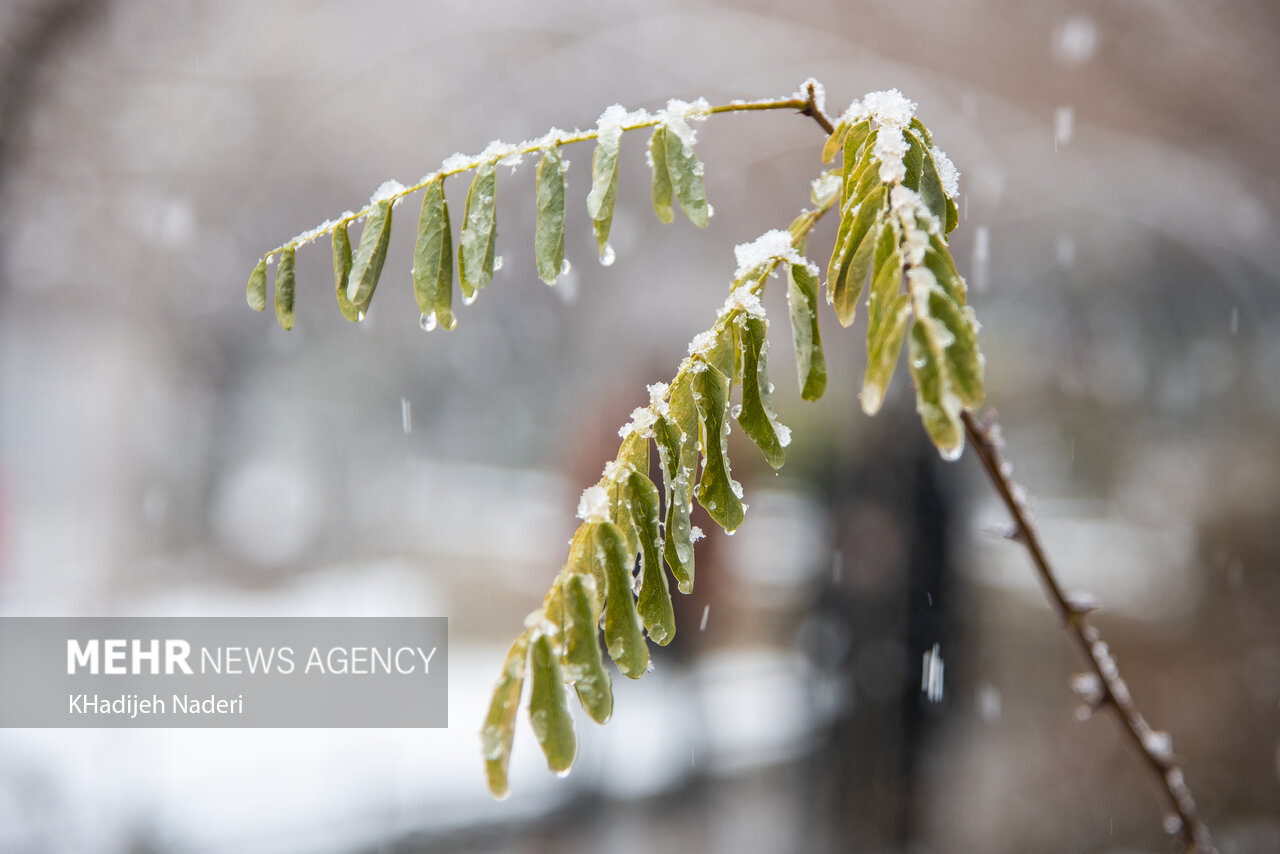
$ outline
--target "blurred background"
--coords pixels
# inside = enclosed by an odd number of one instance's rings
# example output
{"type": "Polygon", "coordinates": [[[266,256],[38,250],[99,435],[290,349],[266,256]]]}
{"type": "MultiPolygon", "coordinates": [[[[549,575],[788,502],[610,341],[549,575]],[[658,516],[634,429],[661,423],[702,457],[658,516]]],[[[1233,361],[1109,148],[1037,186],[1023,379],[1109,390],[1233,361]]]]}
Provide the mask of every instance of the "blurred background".
{"type": "MultiPolygon", "coordinates": [[[[706,231],[651,215],[642,135],[623,138],[613,267],[598,265],[585,208],[591,147],[569,148],[568,276],[548,289],[533,271],[533,167],[499,173],[499,274],[451,333],[423,333],[408,281],[417,197],[399,208],[384,279],[365,323],[348,325],[334,306],[327,240],[298,252],[297,326],[288,334],[244,306],[244,282],[260,253],[364,200],[386,178],[414,181],[452,153],[592,124],[609,103],[656,109],[668,99],[786,97],[809,75],[825,82],[830,113],[871,89],[901,88],[961,171],[961,222],[951,241],[983,328],[989,397],[1065,583],[1098,596],[1100,625],[1150,722],[1171,732],[1203,814],[1223,852],[1280,851],[1280,154],[1280,17],[1270,3],[847,3],[583,2],[498,3],[5,0],[0,16],[0,613],[11,615],[421,615],[450,617],[450,727],[446,730],[9,730],[0,732],[0,852],[980,852],[1171,851],[1161,799],[1107,713],[1081,722],[1068,678],[1082,666],[1044,601],[1022,551],[987,531],[1008,522],[971,456],[943,464],[925,442],[901,375],[876,420],[859,413],[862,322],[848,332],[821,315],[832,382],[822,402],[799,401],[782,287],[769,292],[777,410],[796,436],[778,476],[744,443],[732,451],[752,512],[739,534],[700,542],[697,589],[678,603],[678,635],[638,684],[615,677],[616,718],[604,728],[579,719],[580,761],[565,780],[548,773],[526,723],[517,734],[511,798],[493,803],[485,789],[477,733],[505,649],[561,564],[578,496],[616,451],[616,430],[713,317],[731,279],[734,245],[786,224],[807,201],[823,138],[811,121],[780,112],[718,117],[700,127],[698,148],[716,215],[706,231]],[[921,679],[935,650],[946,676],[931,698],[921,679]]],[[[809,253],[825,265],[834,226],[822,224],[809,253]]],[[[457,223],[467,180],[448,185],[457,223]]]]}

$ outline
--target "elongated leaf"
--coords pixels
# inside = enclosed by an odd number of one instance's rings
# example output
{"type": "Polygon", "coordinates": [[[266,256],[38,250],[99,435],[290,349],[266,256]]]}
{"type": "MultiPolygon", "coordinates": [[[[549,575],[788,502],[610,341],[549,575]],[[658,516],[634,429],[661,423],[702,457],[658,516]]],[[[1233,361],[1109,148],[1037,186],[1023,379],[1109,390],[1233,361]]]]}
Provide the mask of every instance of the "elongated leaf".
{"type": "Polygon", "coordinates": [[[592,171],[592,188],[587,197],[587,209],[592,222],[599,252],[603,261],[608,258],[609,239],[614,212],[618,179],[617,164],[619,148],[619,138],[607,138],[601,135],[593,156],[592,171]]]}
{"type": "Polygon", "coordinates": [[[585,522],[579,526],[571,540],[567,564],[573,572],[591,575],[595,584],[591,588],[597,598],[596,609],[600,610],[603,606],[607,583],[602,563],[595,559],[596,538],[595,529],[597,523],[585,522]]]}
{"type": "Polygon", "coordinates": [[[414,257],[413,277],[415,297],[421,312],[428,316],[434,315],[437,324],[445,329],[452,329],[457,324],[452,312],[453,254],[451,227],[447,201],[443,189],[443,177],[437,177],[427,185],[418,224],[418,234],[414,257]]]}
{"type": "Polygon", "coordinates": [[[825,143],[822,152],[822,162],[827,163],[831,162],[837,152],[842,150],[844,141],[849,131],[851,124],[846,121],[841,121],[836,126],[825,143]]]}
{"type": "Polygon", "coordinates": [[[930,152],[925,151],[922,164],[922,170],[920,182],[920,194],[925,205],[936,219],[940,227],[945,227],[948,220],[948,200],[942,185],[936,165],[930,152]]]}
{"type": "Polygon", "coordinates": [[[687,144],[677,133],[668,129],[664,135],[666,150],[666,161],[675,196],[691,222],[700,227],[707,227],[711,210],[707,203],[703,178],[703,165],[696,156],[691,145],[687,144]]]}
{"type": "Polygon", "coordinates": [[[353,261],[348,284],[348,300],[362,312],[366,313],[381,274],[389,243],[392,219],[392,205],[388,199],[377,203],[366,219],[353,261]]]}
{"type": "Polygon", "coordinates": [[[962,277],[958,274],[952,256],[940,237],[935,234],[930,234],[931,243],[924,256],[924,265],[933,275],[942,289],[958,306],[967,305],[967,287],[962,277]]]}
{"type": "Polygon", "coordinates": [[[546,284],[554,284],[560,274],[564,259],[564,234],[565,178],[563,172],[564,163],[557,144],[546,148],[537,168],[536,181],[537,213],[535,235],[535,256],[539,276],[546,284]]]}
{"type": "Polygon", "coordinates": [[[851,127],[843,142],[842,166],[843,174],[841,204],[847,203],[860,169],[864,168],[871,160],[871,152],[879,132],[871,130],[869,119],[864,119],[851,127]]]}
{"type": "Polygon", "coordinates": [[[332,233],[331,248],[333,262],[336,298],[342,315],[351,322],[358,322],[361,318],[359,309],[348,298],[349,278],[353,263],[352,251],[346,221],[336,225],[332,233]]]}
{"type": "Polygon", "coordinates": [[[796,362],[802,398],[811,401],[819,400],[825,391],[827,376],[824,353],[822,347],[817,312],[818,282],[815,270],[807,265],[788,264],[788,303],[796,357],[796,362]]]}
{"type": "Polygon", "coordinates": [[[963,449],[964,435],[959,418],[960,402],[950,387],[939,334],[934,327],[935,321],[930,318],[917,318],[910,328],[908,353],[911,372],[917,389],[917,410],[929,436],[944,458],[950,460],[958,458],[963,449]]]}
{"type": "Polygon", "coordinates": [[[459,240],[458,251],[459,281],[464,298],[470,300],[481,289],[487,286],[492,278],[495,260],[496,228],[496,162],[490,161],[479,166],[469,188],[464,211],[464,222],[459,240]]]}
{"type": "Polygon", "coordinates": [[[598,639],[600,612],[600,594],[591,575],[571,574],[563,582],[565,648],[564,655],[564,676],[574,683],[575,691],[584,709],[596,723],[605,723],[611,715],[613,702],[610,678],[603,665],[598,639]]]}
{"type": "Polygon", "coordinates": [[[516,717],[519,709],[528,649],[528,636],[523,634],[511,645],[504,662],[501,674],[496,684],[487,715],[481,731],[482,750],[485,760],[489,788],[494,797],[503,798],[508,793],[508,771],[516,717]]]}
{"type": "Polygon", "coordinates": [[[719,369],[709,365],[694,375],[693,385],[694,397],[701,424],[700,435],[704,458],[697,494],[698,501],[708,512],[711,517],[727,531],[734,531],[743,521],[744,511],[738,492],[740,488],[731,478],[726,445],[729,426],[727,416],[729,380],[719,369]]]}
{"type": "Polygon", "coordinates": [[[660,645],[666,645],[674,638],[676,629],[670,593],[660,554],[659,523],[659,496],[656,486],[644,475],[637,471],[631,474],[630,490],[633,497],[633,522],[639,535],[642,566],[641,585],[638,597],[638,610],[650,638],[660,645]]]}
{"type": "Polygon", "coordinates": [[[896,251],[896,240],[891,228],[883,230],[882,238],[887,234],[891,250],[881,258],[880,251],[884,246],[877,246],[877,270],[873,279],[869,299],[868,343],[880,333],[880,328],[886,316],[886,309],[902,292],[903,259],[896,251]]]}
{"type": "Polygon", "coordinates": [[[611,657],[625,676],[636,680],[643,675],[649,662],[649,654],[632,590],[632,564],[626,546],[626,538],[618,526],[610,522],[602,522],[595,526],[595,559],[601,563],[606,580],[606,595],[604,625],[606,646],[611,657]]]}
{"type": "Polygon", "coordinates": [[[919,191],[924,160],[927,158],[924,147],[918,137],[910,131],[904,131],[904,138],[907,143],[908,148],[903,160],[906,174],[902,182],[904,186],[914,191],[919,191]]]}
{"type": "Polygon", "coordinates": [[[857,304],[869,273],[877,236],[882,222],[881,211],[886,198],[886,187],[880,186],[866,198],[858,209],[843,243],[839,248],[834,286],[829,278],[827,287],[832,293],[838,319],[843,326],[848,327],[854,320],[857,304]]]}
{"type": "Polygon", "coordinates": [[[946,207],[945,228],[945,233],[949,234],[957,227],[959,219],[959,213],[955,201],[947,196],[945,203],[946,207]]]}
{"type": "MultiPolygon", "coordinates": [[[[681,591],[686,594],[692,591],[694,572],[694,551],[691,536],[689,473],[682,464],[680,429],[673,420],[661,416],[654,426],[655,440],[658,446],[664,476],[665,514],[663,556],[681,591]]],[[[692,436],[696,442],[696,425],[692,436]]],[[[693,409],[692,399],[688,406],[693,409]]],[[[696,424],[696,410],[693,415],[696,424]]]]}
{"type": "Polygon", "coordinates": [[[671,223],[673,219],[672,201],[673,197],[673,186],[667,162],[667,138],[668,132],[665,125],[660,124],[655,127],[648,144],[649,159],[652,172],[651,194],[655,212],[662,223],[671,223]]]}
{"type": "Polygon", "coordinates": [[[749,316],[742,322],[739,332],[742,360],[742,406],[737,419],[744,431],[761,450],[770,466],[777,470],[785,461],[784,447],[789,441],[789,431],[777,424],[770,402],[770,384],[767,372],[767,320],[749,316]]]}
{"type": "Polygon", "coordinates": [[[730,378],[730,382],[739,375],[739,369],[736,340],[737,330],[735,324],[725,324],[716,337],[712,348],[706,356],[706,361],[726,376],[730,378]]]}
{"type": "Polygon", "coordinates": [[[911,131],[915,133],[918,138],[921,139],[926,147],[932,147],[933,143],[931,134],[921,120],[917,117],[913,116],[908,126],[911,131]]]}
{"type": "Polygon", "coordinates": [[[898,293],[888,298],[882,310],[882,316],[873,333],[869,332],[867,340],[867,364],[860,400],[864,413],[874,416],[879,410],[885,397],[900,355],[904,335],[910,315],[910,297],[904,293],[898,293]]]}
{"type": "Polygon", "coordinates": [[[576,755],[576,741],[572,720],[567,707],[565,687],[558,657],[547,634],[539,634],[532,642],[530,650],[530,666],[532,683],[529,707],[530,719],[535,736],[541,746],[550,769],[556,772],[564,772],[570,768],[576,755]]]}
{"type": "Polygon", "coordinates": [[[291,330],[294,324],[295,272],[295,249],[290,246],[281,251],[279,258],[275,284],[275,312],[278,323],[284,330],[291,330]]]}
{"type": "Polygon", "coordinates": [[[257,264],[253,270],[246,286],[246,299],[249,306],[255,311],[264,311],[266,304],[266,286],[267,282],[266,271],[266,259],[262,258],[257,264]]]}
{"type": "Polygon", "coordinates": [[[973,327],[961,308],[940,290],[932,290],[929,296],[929,307],[931,315],[950,333],[952,340],[944,349],[947,370],[952,389],[963,405],[971,409],[981,406],[984,399],[984,366],[982,357],[979,352],[973,327]]]}

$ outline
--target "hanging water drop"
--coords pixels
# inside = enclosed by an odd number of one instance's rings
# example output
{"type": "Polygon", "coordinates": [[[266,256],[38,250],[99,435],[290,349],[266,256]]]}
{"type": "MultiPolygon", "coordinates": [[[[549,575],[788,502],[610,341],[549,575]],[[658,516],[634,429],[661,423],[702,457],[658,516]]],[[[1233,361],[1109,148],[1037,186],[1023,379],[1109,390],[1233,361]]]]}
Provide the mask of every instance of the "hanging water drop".
{"type": "Polygon", "coordinates": [[[494,260],[493,267],[493,271],[496,272],[502,269],[504,264],[504,256],[498,255],[494,260]]]}
{"type": "Polygon", "coordinates": [[[566,276],[570,274],[572,270],[572,266],[569,260],[566,258],[562,260],[559,276],[566,276]]]}
{"type": "Polygon", "coordinates": [[[616,253],[611,244],[607,243],[599,256],[599,261],[602,266],[608,267],[613,265],[616,260],[616,253]]]}
{"type": "Polygon", "coordinates": [[[419,322],[420,328],[426,331],[431,331],[435,329],[438,323],[436,314],[434,311],[428,315],[429,314],[422,314],[419,322]]]}

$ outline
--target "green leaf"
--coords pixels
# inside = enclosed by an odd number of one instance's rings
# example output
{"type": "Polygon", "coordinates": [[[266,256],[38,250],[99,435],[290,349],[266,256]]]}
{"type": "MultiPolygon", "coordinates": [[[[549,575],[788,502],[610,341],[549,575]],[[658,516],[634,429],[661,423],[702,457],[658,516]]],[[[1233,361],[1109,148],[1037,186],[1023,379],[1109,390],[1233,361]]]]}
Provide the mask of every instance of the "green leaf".
{"type": "Polygon", "coordinates": [[[613,702],[610,677],[604,668],[598,639],[600,612],[599,604],[600,598],[592,575],[571,574],[562,581],[565,639],[564,676],[574,683],[575,691],[584,709],[595,722],[603,724],[610,718],[613,702]]]}
{"type": "Polygon", "coordinates": [[[950,460],[957,459],[963,450],[964,432],[959,418],[960,402],[950,388],[939,332],[935,327],[936,321],[927,317],[918,317],[910,327],[908,352],[910,368],[917,389],[917,410],[929,436],[944,458],[950,460]]]}
{"type": "Polygon", "coordinates": [[[457,326],[452,311],[453,255],[451,228],[447,201],[443,189],[443,177],[436,177],[427,186],[418,223],[418,235],[415,247],[413,275],[415,297],[422,315],[434,316],[437,323],[446,330],[457,326]]]}
{"type": "Polygon", "coordinates": [[[827,163],[831,162],[837,152],[842,150],[843,143],[850,129],[850,124],[846,121],[840,121],[825,142],[822,152],[822,162],[827,163]]]}
{"type": "Polygon", "coordinates": [[[335,226],[332,233],[331,244],[334,272],[336,298],[342,315],[351,322],[357,322],[362,318],[359,308],[352,304],[348,298],[349,278],[353,263],[351,246],[345,221],[335,226]]]}
{"type": "Polygon", "coordinates": [[[491,282],[495,261],[496,223],[496,161],[488,161],[479,166],[468,191],[464,213],[464,223],[459,240],[458,251],[459,280],[464,299],[473,299],[476,293],[491,282]]]}
{"type": "Polygon", "coordinates": [[[703,178],[703,165],[696,156],[691,145],[686,143],[678,134],[668,129],[664,134],[667,167],[674,187],[675,196],[688,217],[696,226],[705,228],[708,224],[710,212],[705,193],[703,178]]]}
{"type": "Polygon", "coordinates": [[[917,117],[913,116],[908,126],[910,130],[914,132],[923,142],[926,147],[932,147],[933,143],[931,134],[921,120],[917,117]]]}
{"type": "Polygon", "coordinates": [[[867,345],[868,358],[860,400],[864,412],[869,415],[877,414],[882,404],[900,355],[904,335],[910,315],[910,297],[904,293],[898,293],[888,298],[882,310],[882,317],[874,330],[868,332],[867,345]]]}
{"type": "Polygon", "coordinates": [[[291,246],[281,250],[275,282],[275,312],[278,323],[284,330],[291,330],[294,324],[295,270],[295,249],[291,246]]]}
{"type": "Polygon", "coordinates": [[[617,164],[619,148],[619,137],[608,141],[602,134],[594,152],[592,166],[592,188],[587,197],[587,209],[592,222],[598,249],[602,259],[608,258],[609,239],[614,212],[618,179],[617,164]]]}
{"type": "Polygon", "coordinates": [[[516,718],[521,698],[528,646],[527,634],[522,634],[511,646],[507,654],[500,677],[496,684],[487,715],[481,731],[482,750],[485,760],[489,788],[494,796],[500,798],[505,797],[508,791],[508,772],[516,718]]]}
{"type": "Polygon", "coordinates": [[[843,142],[842,170],[843,168],[841,202],[843,206],[848,200],[861,170],[871,163],[871,152],[879,132],[871,130],[870,119],[864,119],[851,127],[843,142]]]}
{"type": "Polygon", "coordinates": [[[565,179],[563,172],[564,164],[558,145],[552,145],[545,149],[537,168],[536,181],[537,214],[535,236],[535,256],[539,276],[546,284],[554,284],[560,274],[564,259],[565,179]]]}
{"type": "Polygon", "coordinates": [[[737,419],[744,431],[760,449],[771,467],[778,470],[785,461],[784,436],[789,440],[789,431],[777,424],[770,402],[770,384],[767,372],[767,321],[754,317],[748,317],[741,322],[738,336],[742,355],[742,406],[737,419]]]}
{"type": "Polygon", "coordinates": [[[730,385],[728,378],[717,368],[708,364],[705,369],[696,372],[693,381],[694,398],[701,423],[700,438],[703,451],[703,467],[697,491],[698,501],[708,512],[711,517],[727,531],[734,531],[743,522],[744,510],[736,490],[741,488],[731,479],[726,444],[729,426],[727,417],[728,397],[730,385]]]}
{"type": "Polygon", "coordinates": [[[796,361],[802,399],[812,401],[820,399],[825,391],[827,376],[824,353],[822,347],[817,313],[818,281],[814,270],[807,265],[788,264],[788,303],[796,357],[796,361]]]}
{"type": "Polygon", "coordinates": [[[255,311],[264,311],[266,304],[266,260],[264,256],[257,264],[253,270],[246,286],[246,299],[249,306],[255,311]]]}
{"type": "Polygon", "coordinates": [[[378,283],[385,260],[390,237],[392,218],[392,206],[390,200],[383,200],[376,204],[365,222],[354,258],[348,284],[348,300],[362,312],[366,312],[378,283]]]}
{"type": "Polygon", "coordinates": [[[953,257],[940,236],[931,233],[930,246],[925,250],[924,265],[933,275],[942,289],[958,306],[967,305],[967,286],[955,267],[953,257]]]}
{"type": "Polygon", "coordinates": [[[920,183],[920,194],[925,205],[937,220],[939,226],[945,226],[948,221],[948,199],[942,186],[939,174],[931,153],[925,152],[923,159],[920,183]]]}
{"type": "Polygon", "coordinates": [[[606,578],[606,593],[604,626],[606,646],[611,657],[625,677],[640,679],[648,666],[649,654],[632,590],[632,561],[626,546],[626,537],[616,524],[602,521],[594,526],[594,559],[601,564],[606,578]]]}
{"type": "Polygon", "coordinates": [[[965,407],[975,409],[981,406],[985,395],[984,386],[984,363],[978,349],[975,333],[970,320],[961,309],[942,290],[932,289],[929,295],[929,313],[940,322],[953,339],[944,349],[948,377],[953,391],[965,407]]]}
{"type": "Polygon", "coordinates": [[[638,534],[642,564],[641,586],[638,596],[638,610],[650,638],[660,645],[665,645],[673,639],[676,631],[671,597],[659,550],[659,495],[656,487],[645,475],[636,470],[630,476],[630,490],[633,502],[632,518],[638,534]]]}
{"type": "Polygon", "coordinates": [[[576,741],[572,719],[567,708],[566,693],[558,658],[553,648],[551,639],[546,634],[539,634],[532,642],[530,652],[530,664],[532,683],[529,707],[530,722],[551,771],[564,772],[570,768],[576,755],[576,741]]]}
{"type": "MultiPolygon", "coordinates": [[[[662,416],[653,426],[664,475],[665,515],[663,556],[682,593],[688,594],[692,591],[694,572],[694,552],[691,534],[689,472],[682,464],[680,429],[674,421],[662,416]]],[[[696,410],[692,414],[695,422],[692,435],[696,443],[696,410]]],[[[692,399],[689,398],[688,406],[693,409],[692,399]]]]}
{"type": "Polygon", "coordinates": [[[828,289],[832,296],[838,319],[843,326],[848,327],[854,320],[857,304],[870,271],[876,241],[873,234],[878,235],[879,225],[882,221],[880,214],[886,200],[886,187],[880,186],[863,201],[855,213],[851,213],[852,222],[842,244],[838,246],[832,262],[835,267],[834,285],[829,271],[828,289]]]}
{"type": "Polygon", "coordinates": [[[739,375],[739,370],[736,340],[736,327],[732,324],[725,324],[716,337],[709,353],[705,357],[706,361],[726,376],[730,378],[730,382],[739,375]]]}
{"type": "Polygon", "coordinates": [[[914,191],[919,191],[923,166],[926,155],[922,144],[915,134],[909,131],[904,131],[904,137],[908,147],[903,160],[905,168],[905,176],[901,184],[914,191]]]}
{"type": "Polygon", "coordinates": [[[652,172],[651,194],[655,212],[662,223],[671,223],[673,219],[672,201],[673,197],[673,186],[667,162],[667,138],[668,132],[665,125],[660,124],[655,127],[648,144],[649,159],[652,172]]]}
{"type": "Polygon", "coordinates": [[[945,203],[946,207],[945,233],[949,234],[958,226],[959,214],[955,201],[948,196],[945,203]]]}
{"type": "Polygon", "coordinates": [[[902,293],[903,258],[897,251],[897,236],[891,222],[884,225],[877,241],[875,271],[869,296],[869,315],[868,338],[872,338],[879,334],[879,328],[885,316],[886,309],[895,298],[902,293]]]}

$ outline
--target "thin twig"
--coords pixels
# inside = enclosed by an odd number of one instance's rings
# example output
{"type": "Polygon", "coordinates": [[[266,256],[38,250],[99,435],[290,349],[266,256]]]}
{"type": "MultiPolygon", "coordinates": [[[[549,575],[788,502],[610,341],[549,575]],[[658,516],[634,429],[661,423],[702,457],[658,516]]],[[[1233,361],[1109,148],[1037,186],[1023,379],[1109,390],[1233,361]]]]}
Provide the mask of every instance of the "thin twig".
{"type": "Polygon", "coordinates": [[[1093,705],[1109,705],[1115,710],[1124,731],[1165,792],[1178,824],[1176,829],[1172,827],[1172,815],[1166,829],[1179,833],[1187,852],[1216,854],[1208,829],[1198,816],[1195,803],[1175,758],[1167,734],[1154,732],[1137,709],[1107,645],[1101,641],[1097,628],[1089,622],[1087,615],[1093,603],[1077,601],[1065,594],[1047,558],[1038,532],[1027,510],[1021,491],[1010,478],[1009,469],[1002,459],[993,435],[994,424],[982,424],[971,412],[962,413],[968,438],[992,483],[1014,520],[1015,529],[1011,538],[1023,544],[1028,552],[1046,595],[1077,647],[1088,662],[1097,681],[1093,705]]]}

